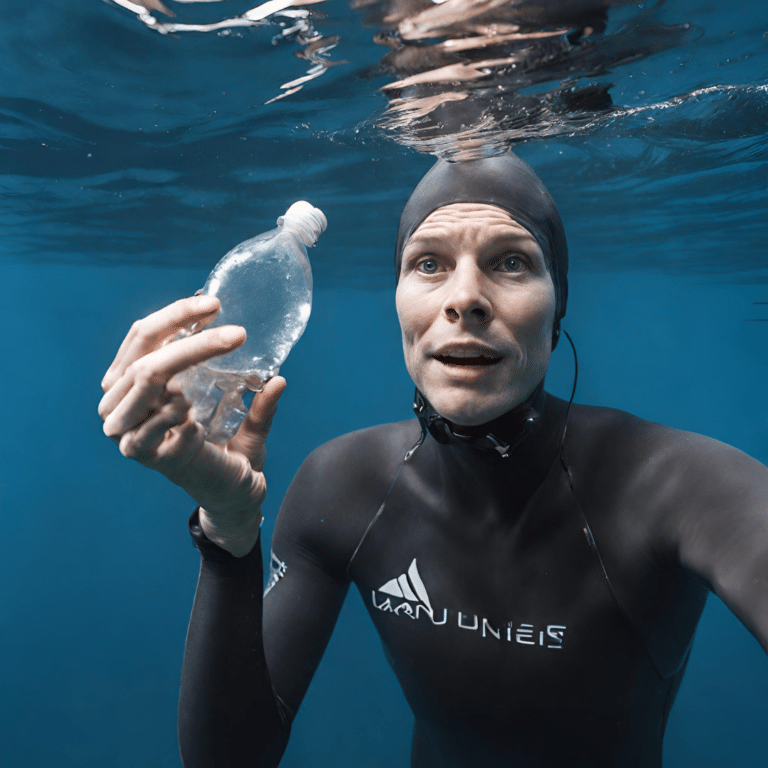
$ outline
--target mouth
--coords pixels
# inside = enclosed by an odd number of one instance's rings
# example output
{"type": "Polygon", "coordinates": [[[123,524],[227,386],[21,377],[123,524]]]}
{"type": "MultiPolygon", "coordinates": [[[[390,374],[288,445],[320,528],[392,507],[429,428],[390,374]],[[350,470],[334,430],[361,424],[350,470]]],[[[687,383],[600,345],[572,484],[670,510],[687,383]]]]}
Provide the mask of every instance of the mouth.
{"type": "Polygon", "coordinates": [[[502,356],[497,353],[492,349],[479,347],[449,347],[432,356],[443,364],[448,366],[465,367],[490,367],[498,364],[502,360],[502,356]]]}

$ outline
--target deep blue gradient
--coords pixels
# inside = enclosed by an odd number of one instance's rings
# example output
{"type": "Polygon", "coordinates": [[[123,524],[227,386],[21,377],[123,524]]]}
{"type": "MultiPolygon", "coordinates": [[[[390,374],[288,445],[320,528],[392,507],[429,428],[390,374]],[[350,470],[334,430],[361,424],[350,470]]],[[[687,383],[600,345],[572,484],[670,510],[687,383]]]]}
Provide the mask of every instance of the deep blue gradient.
{"type": "MultiPolygon", "coordinates": [[[[180,766],[174,724],[183,647],[199,563],[185,527],[192,501],[162,478],[125,459],[101,433],[99,383],[131,321],[199,288],[216,260],[237,242],[271,227],[290,201],[304,196],[327,212],[330,226],[310,255],[315,271],[315,302],[309,327],[282,370],[288,381],[268,446],[265,549],[284,490],[304,457],[318,444],[350,430],[410,417],[412,386],[404,368],[394,304],[392,253],[399,209],[432,159],[383,136],[368,120],[384,103],[376,91],[388,78],[374,69],[383,53],[345,3],[331,2],[319,24],[343,36],[332,58],[343,61],[293,96],[263,108],[282,83],[308,71],[290,40],[271,45],[275,28],[234,36],[158,36],[120,9],[98,2],[71,4],[49,1],[7,8],[0,36],[0,206],[2,277],[0,371],[5,439],[0,445],[1,598],[0,645],[4,714],[0,721],[1,763],[16,768],[162,768],[180,766]]],[[[564,324],[579,348],[579,402],[619,407],[649,419],[712,436],[768,463],[768,251],[766,247],[766,13],[756,3],[679,1],[661,8],[670,23],[689,22],[704,32],[681,47],[613,70],[614,101],[624,108],[656,105],[713,85],[721,89],[638,115],[617,115],[593,131],[520,142],[516,150],[541,173],[561,208],[572,254],[571,295],[564,324]]],[[[283,764],[289,768],[407,767],[411,717],[357,594],[353,591],[297,721],[283,764]]],[[[719,600],[710,597],[665,739],[666,768],[764,768],[768,736],[768,658],[719,600]]],[[[567,343],[560,343],[547,380],[551,392],[569,395],[574,367],[567,343]]]]}

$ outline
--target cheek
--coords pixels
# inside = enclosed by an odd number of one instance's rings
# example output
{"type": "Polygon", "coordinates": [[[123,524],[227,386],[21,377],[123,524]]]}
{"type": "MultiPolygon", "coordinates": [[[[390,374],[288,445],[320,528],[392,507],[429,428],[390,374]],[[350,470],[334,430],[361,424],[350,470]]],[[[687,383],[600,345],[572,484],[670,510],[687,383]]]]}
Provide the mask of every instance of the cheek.
{"type": "Polygon", "coordinates": [[[410,371],[410,365],[409,354],[413,346],[415,335],[414,322],[414,318],[412,310],[412,302],[408,301],[407,293],[398,285],[396,296],[396,310],[401,330],[403,346],[406,364],[410,371]]]}
{"type": "Polygon", "coordinates": [[[425,303],[400,283],[396,293],[396,308],[401,330],[405,364],[409,374],[416,384],[420,386],[420,374],[418,368],[419,357],[418,352],[418,342],[430,325],[423,308],[425,303]]]}
{"type": "MultiPolygon", "coordinates": [[[[529,354],[535,349],[538,353],[537,357],[543,356],[548,358],[551,352],[552,335],[554,326],[555,300],[554,291],[551,286],[542,286],[541,290],[531,296],[526,308],[522,313],[517,313],[517,322],[522,321],[525,335],[529,343],[529,354]]],[[[512,317],[509,322],[514,323],[516,318],[512,317]]]]}
{"type": "Polygon", "coordinates": [[[412,345],[419,334],[420,330],[420,326],[424,324],[424,313],[420,309],[420,303],[408,288],[401,282],[398,286],[396,294],[396,309],[402,333],[404,345],[412,345]]]}

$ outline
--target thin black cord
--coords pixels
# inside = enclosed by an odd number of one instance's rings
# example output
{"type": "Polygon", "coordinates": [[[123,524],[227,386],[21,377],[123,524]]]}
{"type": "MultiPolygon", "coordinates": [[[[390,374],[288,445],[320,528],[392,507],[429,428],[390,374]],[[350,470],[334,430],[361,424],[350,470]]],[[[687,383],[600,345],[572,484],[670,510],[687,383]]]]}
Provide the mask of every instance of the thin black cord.
{"type": "Polygon", "coordinates": [[[561,329],[571,345],[574,357],[574,367],[575,367],[572,391],[568,404],[565,417],[565,422],[560,447],[561,454],[564,443],[568,424],[568,419],[571,407],[576,391],[578,379],[578,359],[576,349],[572,339],[568,332],[563,329],[561,329]]]}

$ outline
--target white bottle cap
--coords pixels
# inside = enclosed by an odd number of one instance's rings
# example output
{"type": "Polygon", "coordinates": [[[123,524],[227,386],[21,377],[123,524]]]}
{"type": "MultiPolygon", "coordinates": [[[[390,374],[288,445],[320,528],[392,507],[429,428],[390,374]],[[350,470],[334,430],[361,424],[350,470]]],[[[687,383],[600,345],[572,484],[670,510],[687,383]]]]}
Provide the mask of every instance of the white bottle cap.
{"type": "Polygon", "coordinates": [[[278,219],[278,226],[289,226],[297,232],[307,248],[313,246],[321,234],[327,227],[327,219],[321,211],[306,201],[301,200],[292,204],[283,216],[278,219]]]}

